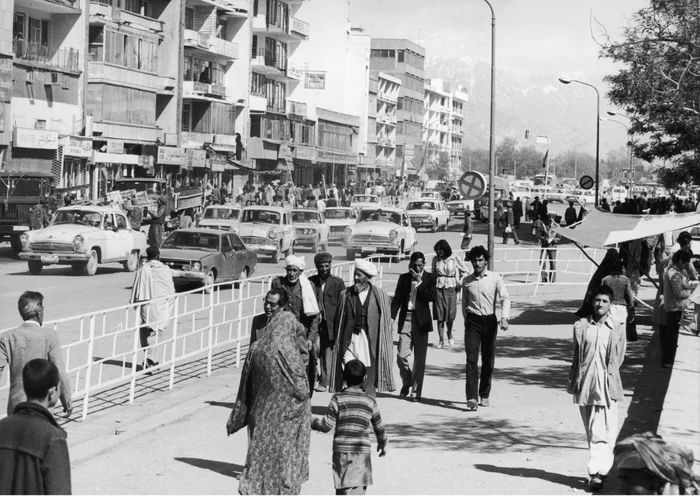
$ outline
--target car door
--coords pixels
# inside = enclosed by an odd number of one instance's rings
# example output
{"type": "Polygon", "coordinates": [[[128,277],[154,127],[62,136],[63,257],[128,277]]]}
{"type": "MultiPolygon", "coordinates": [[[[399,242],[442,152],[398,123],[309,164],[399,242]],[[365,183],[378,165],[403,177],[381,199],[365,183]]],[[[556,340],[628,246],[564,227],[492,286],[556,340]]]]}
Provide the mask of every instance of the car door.
{"type": "Polygon", "coordinates": [[[328,244],[329,240],[330,226],[326,222],[325,217],[323,213],[319,213],[320,227],[320,236],[321,244],[324,245],[328,244]]]}
{"type": "Polygon", "coordinates": [[[233,234],[228,234],[227,237],[231,246],[232,246],[234,255],[234,262],[232,270],[232,279],[238,279],[246,265],[247,261],[247,255],[245,246],[237,235],[233,234]]]}
{"type": "Polygon", "coordinates": [[[281,217],[283,222],[282,226],[284,239],[283,246],[283,250],[285,251],[291,247],[293,242],[295,238],[295,230],[292,221],[291,215],[289,212],[285,212],[281,217]]]}
{"type": "Polygon", "coordinates": [[[102,251],[102,261],[105,262],[111,261],[119,259],[120,249],[120,244],[117,232],[115,229],[115,223],[113,214],[110,212],[102,213],[103,220],[102,223],[102,227],[104,238],[104,245],[100,247],[102,251]]]}
{"type": "Polygon", "coordinates": [[[236,255],[228,235],[221,235],[221,257],[222,261],[218,276],[216,280],[231,280],[235,275],[236,255]]]}
{"type": "Polygon", "coordinates": [[[118,244],[118,255],[121,260],[126,260],[131,252],[134,248],[134,240],[131,227],[125,216],[116,212],[114,215],[116,223],[116,226],[118,230],[116,234],[117,240],[115,244],[118,244]]]}

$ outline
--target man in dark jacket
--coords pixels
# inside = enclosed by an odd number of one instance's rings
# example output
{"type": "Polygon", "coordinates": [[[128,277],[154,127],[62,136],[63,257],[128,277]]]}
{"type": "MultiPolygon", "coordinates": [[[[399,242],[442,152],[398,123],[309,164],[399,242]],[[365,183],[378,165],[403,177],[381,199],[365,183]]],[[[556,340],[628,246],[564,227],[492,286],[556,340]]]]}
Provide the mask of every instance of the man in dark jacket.
{"type": "Polygon", "coordinates": [[[426,362],[429,333],[433,331],[433,326],[429,303],[435,299],[436,287],[435,279],[432,274],[424,271],[425,257],[422,252],[414,252],[411,256],[409,266],[409,273],[400,274],[391,306],[391,317],[393,321],[398,316],[399,342],[398,346],[397,361],[403,385],[399,394],[403,397],[409,396],[409,388],[412,388],[411,397],[414,401],[420,401],[422,394],[422,388],[426,362]],[[413,372],[408,360],[414,351],[413,372]]]}
{"type": "Polygon", "coordinates": [[[54,364],[44,359],[32,359],[25,365],[22,372],[24,390],[28,400],[16,406],[12,415],[0,420],[0,494],[71,494],[71,474],[66,432],[58,425],[51,412],[59,399],[59,371],[54,364]]]}
{"type": "Polygon", "coordinates": [[[569,203],[569,207],[566,209],[564,217],[567,227],[577,222],[577,215],[576,210],[574,206],[574,201],[570,200],[569,203]]]}
{"type": "Polygon", "coordinates": [[[319,332],[318,361],[319,367],[317,391],[327,391],[328,386],[335,339],[339,323],[339,309],[345,287],[344,281],[339,277],[331,275],[332,255],[327,252],[320,252],[313,258],[318,273],[310,277],[309,280],[315,290],[320,312],[318,328],[319,332]]]}

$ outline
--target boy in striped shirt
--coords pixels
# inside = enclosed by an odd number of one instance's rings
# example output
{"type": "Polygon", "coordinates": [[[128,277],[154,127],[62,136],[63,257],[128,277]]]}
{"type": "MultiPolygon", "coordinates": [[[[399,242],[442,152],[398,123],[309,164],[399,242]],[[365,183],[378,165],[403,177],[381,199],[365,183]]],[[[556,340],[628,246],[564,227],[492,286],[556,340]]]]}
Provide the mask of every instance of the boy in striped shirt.
{"type": "Polygon", "coordinates": [[[332,463],[336,494],[365,494],[367,486],[372,485],[371,448],[369,434],[370,422],[377,438],[379,457],[385,456],[387,439],[383,422],[375,399],[367,395],[362,388],[366,373],[366,366],[359,360],[351,360],[345,366],[343,377],[347,387],[342,392],[334,394],[324,417],[312,418],[312,429],[327,433],[335,426],[332,463]]]}

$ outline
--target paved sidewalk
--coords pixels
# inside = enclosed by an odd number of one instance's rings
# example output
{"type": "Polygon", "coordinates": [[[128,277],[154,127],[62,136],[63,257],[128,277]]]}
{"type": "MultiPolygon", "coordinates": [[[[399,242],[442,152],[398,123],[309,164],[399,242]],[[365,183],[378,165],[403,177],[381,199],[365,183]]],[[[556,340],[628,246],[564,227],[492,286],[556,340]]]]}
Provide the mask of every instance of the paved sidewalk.
{"type": "MultiPolygon", "coordinates": [[[[452,494],[475,493],[559,494],[585,491],[587,448],[579,414],[565,388],[571,353],[572,313],[578,306],[581,288],[542,288],[537,298],[530,298],[520,289],[514,299],[511,329],[499,336],[491,407],[467,413],[464,392],[464,371],[463,324],[460,316],[455,324],[457,344],[453,349],[429,349],[423,403],[411,403],[399,399],[397,393],[379,396],[379,406],[387,426],[390,441],[386,458],[373,457],[374,484],[368,492],[376,494],[452,494]]],[[[75,494],[232,494],[237,492],[237,478],[245,463],[247,439],[244,431],[227,438],[224,427],[237,389],[240,370],[235,368],[228,352],[217,355],[213,377],[201,378],[203,366],[195,363],[177,375],[182,384],[167,392],[167,371],[154,375],[138,388],[142,395],[133,406],[124,406],[124,391],[115,390],[113,402],[102,397],[104,408],[92,413],[84,424],[70,422],[67,427],[73,467],[73,489],[75,494]]],[[[650,403],[654,398],[633,398],[634,389],[653,358],[646,348],[652,335],[648,326],[640,325],[641,340],[630,344],[622,374],[627,396],[620,406],[620,420],[623,431],[636,431],[646,426],[625,418],[631,402],[650,403]]],[[[313,433],[311,438],[310,479],[301,489],[307,494],[332,494],[331,455],[332,434],[313,433]]],[[[312,400],[314,414],[323,414],[331,395],[316,393],[312,400]]],[[[614,493],[618,487],[610,482],[605,492],[614,493]]],[[[437,342],[437,333],[432,334],[431,343],[437,342]]],[[[654,415],[650,408],[644,415],[654,415]]]]}

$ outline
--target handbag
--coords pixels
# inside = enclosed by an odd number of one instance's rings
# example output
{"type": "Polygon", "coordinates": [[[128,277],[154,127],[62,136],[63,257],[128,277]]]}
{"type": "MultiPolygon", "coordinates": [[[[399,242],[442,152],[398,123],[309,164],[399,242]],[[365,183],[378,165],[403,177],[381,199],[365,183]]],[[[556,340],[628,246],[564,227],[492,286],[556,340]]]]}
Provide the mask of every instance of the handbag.
{"type": "Polygon", "coordinates": [[[508,234],[512,233],[512,229],[509,224],[505,229],[505,233],[508,234]]]}
{"type": "Polygon", "coordinates": [[[460,249],[464,250],[468,249],[471,242],[472,236],[471,234],[465,234],[462,239],[460,249]]]}
{"type": "Polygon", "coordinates": [[[240,382],[236,400],[230,414],[226,425],[227,435],[231,435],[248,425],[248,385],[250,366],[250,359],[253,350],[252,346],[247,355],[244,363],[240,382]]]}
{"type": "Polygon", "coordinates": [[[537,232],[537,228],[533,226],[531,229],[531,234],[532,236],[536,236],[537,232]]]}

